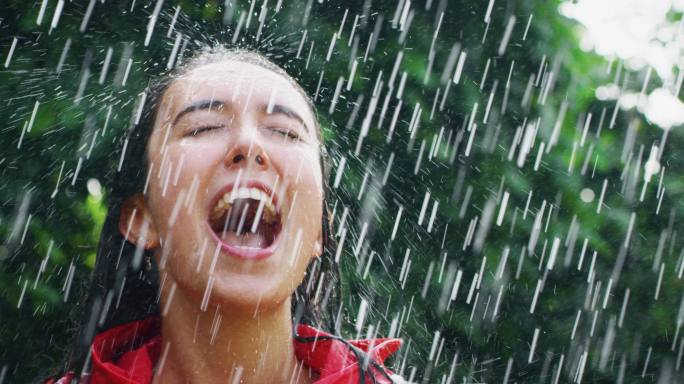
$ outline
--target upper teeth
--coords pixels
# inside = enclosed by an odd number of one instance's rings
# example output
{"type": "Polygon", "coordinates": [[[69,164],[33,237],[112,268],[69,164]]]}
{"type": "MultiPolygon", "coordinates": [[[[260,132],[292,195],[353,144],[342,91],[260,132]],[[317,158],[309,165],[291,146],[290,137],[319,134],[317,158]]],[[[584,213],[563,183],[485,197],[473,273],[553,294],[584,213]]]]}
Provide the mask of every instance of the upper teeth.
{"type": "Polygon", "coordinates": [[[271,198],[267,193],[260,189],[256,188],[240,187],[224,194],[218,201],[213,210],[213,215],[219,215],[231,207],[235,200],[240,199],[247,199],[247,198],[259,201],[259,206],[263,212],[263,217],[266,222],[270,222],[276,217],[276,209],[271,198]]]}

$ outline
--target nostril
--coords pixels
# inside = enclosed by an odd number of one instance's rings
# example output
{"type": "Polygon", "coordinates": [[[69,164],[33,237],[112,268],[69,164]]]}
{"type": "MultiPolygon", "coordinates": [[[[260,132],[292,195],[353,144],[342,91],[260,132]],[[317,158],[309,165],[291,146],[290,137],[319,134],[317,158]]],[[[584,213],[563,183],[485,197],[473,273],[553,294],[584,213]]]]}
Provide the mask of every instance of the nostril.
{"type": "Polygon", "coordinates": [[[238,154],[233,157],[233,163],[238,163],[244,159],[244,156],[242,154],[238,154]]]}

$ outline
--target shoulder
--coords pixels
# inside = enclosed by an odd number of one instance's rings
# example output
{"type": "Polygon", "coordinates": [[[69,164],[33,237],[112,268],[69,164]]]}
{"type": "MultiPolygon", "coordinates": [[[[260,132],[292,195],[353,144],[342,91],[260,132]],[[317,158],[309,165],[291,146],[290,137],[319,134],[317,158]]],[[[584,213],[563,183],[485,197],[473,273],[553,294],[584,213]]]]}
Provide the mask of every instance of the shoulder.
{"type": "Polygon", "coordinates": [[[350,340],[334,335],[304,324],[298,324],[296,330],[296,334],[294,338],[295,350],[298,359],[305,365],[318,372],[320,377],[316,384],[351,383],[363,382],[367,379],[373,378],[376,383],[409,383],[385,366],[383,361],[400,349],[403,341],[397,338],[381,338],[350,340]]]}
{"type": "Polygon", "coordinates": [[[155,315],[144,319],[122,324],[98,333],[93,340],[90,352],[90,361],[89,368],[79,373],[69,372],[60,377],[53,377],[43,381],[43,384],[86,384],[92,381],[109,383],[118,382],[116,378],[122,375],[131,377],[139,375],[151,377],[153,366],[158,358],[159,352],[159,337],[160,321],[155,315]],[[118,364],[122,361],[133,361],[133,364],[118,364]]]}

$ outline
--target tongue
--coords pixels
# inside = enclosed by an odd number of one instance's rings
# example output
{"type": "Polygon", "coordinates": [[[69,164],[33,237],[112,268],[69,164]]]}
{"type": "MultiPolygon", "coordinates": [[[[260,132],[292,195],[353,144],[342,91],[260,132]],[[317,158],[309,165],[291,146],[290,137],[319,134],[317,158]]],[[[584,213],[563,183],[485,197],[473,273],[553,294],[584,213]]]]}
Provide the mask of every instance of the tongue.
{"type": "Polygon", "coordinates": [[[258,248],[264,248],[268,246],[266,237],[261,233],[244,232],[238,236],[236,232],[231,231],[227,231],[222,237],[222,241],[228,244],[235,246],[249,247],[258,248]]]}

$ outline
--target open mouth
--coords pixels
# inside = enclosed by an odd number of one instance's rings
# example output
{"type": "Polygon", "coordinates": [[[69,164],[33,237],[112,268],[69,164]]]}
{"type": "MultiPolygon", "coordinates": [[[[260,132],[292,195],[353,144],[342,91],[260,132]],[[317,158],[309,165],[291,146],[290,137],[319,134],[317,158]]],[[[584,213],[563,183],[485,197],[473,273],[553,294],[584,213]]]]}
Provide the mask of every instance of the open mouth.
{"type": "Polygon", "coordinates": [[[281,229],[281,218],[276,199],[272,191],[267,187],[258,183],[247,183],[237,188],[228,187],[214,199],[214,203],[210,209],[209,220],[209,226],[223,248],[234,255],[247,258],[264,257],[272,252],[281,229]]]}

